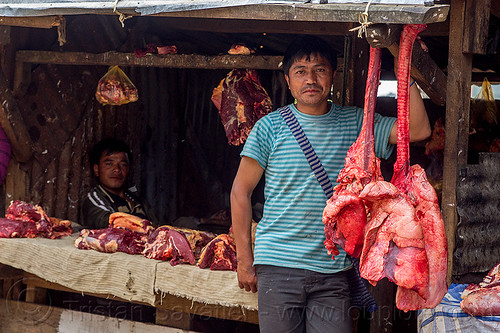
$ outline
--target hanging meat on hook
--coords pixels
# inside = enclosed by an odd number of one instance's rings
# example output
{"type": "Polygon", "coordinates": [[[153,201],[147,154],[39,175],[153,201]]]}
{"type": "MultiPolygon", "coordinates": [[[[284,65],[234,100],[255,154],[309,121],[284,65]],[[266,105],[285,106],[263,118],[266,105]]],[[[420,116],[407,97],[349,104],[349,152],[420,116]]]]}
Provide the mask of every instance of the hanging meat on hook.
{"type": "MultiPolygon", "coordinates": [[[[246,140],[254,124],[261,118],[272,111],[272,102],[267,92],[260,82],[257,71],[254,69],[245,68],[247,69],[234,69],[229,72],[225,78],[221,80],[218,86],[214,88],[211,100],[219,111],[226,135],[229,144],[237,146],[243,144],[246,140]]],[[[256,52],[242,44],[233,44],[228,53],[234,55],[249,55],[256,52]]]]}
{"type": "Polygon", "coordinates": [[[396,305],[398,309],[406,311],[435,307],[443,298],[447,290],[446,278],[447,268],[447,243],[438,201],[435,191],[429,183],[423,169],[418,165],[409,166],[409,87],[411,50],[418,33],[425,29],[426,25],[405,25],[401,37],[398,70],[398,87],[397,156],[391,183],[381,181],[367,185],[359,195],[366,202],[370,212],[370,219],[366,226],[364,245],[360,261],[360,272],[362,277],[368,280],[374,285],[383,277],[387,277],[398,285],[396,297],[396,305]]]}
{"type": "Polygon", "coordinates": [[[376,100],[380,74],[381,60],[381,50],[377,48],[370,48],[370,54],[369,69],[366,87],[363,123],[360,135],[350,148],[345,159],[345,166],[340,172],[337,179],[338,184],[334,189],[334,193],[327,203],[323,213],[324,230],[326,238],[324,242],[329,254],[333,256],[340,254],[336,245],[340,245],[351,257],[359,258],[363,247],[364,229],[367,222],[366,210],[363,201],[359,198],[359,194],[368,183],[379,180],[383,180],[380,169],[380,160],[375,156],[374,143],[374,117],[376,100]]]}

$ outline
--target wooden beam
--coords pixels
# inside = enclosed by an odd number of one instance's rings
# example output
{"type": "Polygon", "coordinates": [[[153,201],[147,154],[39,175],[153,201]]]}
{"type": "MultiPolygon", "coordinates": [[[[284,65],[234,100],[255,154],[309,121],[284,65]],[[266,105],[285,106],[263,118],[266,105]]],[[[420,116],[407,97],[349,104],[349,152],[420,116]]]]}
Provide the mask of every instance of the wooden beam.
{"type": "Polygon", "coordinates": [[[156,308],[155,319],[155,323],[158,325],[173,327],[179,328],[184,330],[188,330],[192,329],[192,321],[191,314],[183,312],[162,309],[160,308],[156,308]]]}
{"type": "Polygon", "coordinates": [[[0,319],[2,332],[54,333],[63,332],[123,332],[146,333],[196,333],[193,331],[181,330],[177,328],[163,326],[111,317],[86,312],[75,311],[46,305],[34,304],[17,301],[2,300],[2,305],[0,308],[0,319]]]}
{"type": "Polygon", "coordinates": [[[10,142],[14,157],[20,162],[26,162],[32,157],[32,150],[31,139],[21,114],[18,108],[17,103],[8,85],[8,83],[4,75],[3,71],[0,70],[0,99],[2,102],[0,106],[0,124],[5,132],[10,142]]]}
{"type": "MultiPolygon", "coordinates": [[[[263,4],[240,6],[234,6],[218,8],[198,10],[167,12],[153,15],[155,16],[172,17],[191,17],[221,19],[250,19],[277,21],[296,21],[319,22],[359,22],[359,14],[364,12],[366,8],[366,4],[329,4],[295,3],[293,4],[263,4]]],[[[401,5],[397,6],[389,5],[371,4],[369,8],[369,21],[373,23],[398,23],[417,24],[438,22],[442,22],[446,20],[449,12],[449,5],[420,6],[412,5],[401,5]]],[[[121,11],[129,15],[136,15],[135,9],[129,8],[121,11]]]]}
{"type": "Polygon", "coordinates": [[[47,297],[47,289],[33,286],[29,284],[28,284],[25,291],[26,298],[25,301],[31,303],[41,304],[45,304],[47,297]]]}
{"type": "Polygon", "coordinates": [[[210,69],[223,69],[246,68],[276,70],[280,69],[280,65],[282,60],[281,56],[239,55],[226,55],[214,56],[178,54],[158,55],[148,55],[138,58],[132,53],[109,52],[98,54],[75,52],[62,52],[21,50],[16,52],[16,62],[23,63],[49,64],[68,65],[99,65],[108,66],[112,64],[122,66],[137,66],[158,67],[181,68],[210,69]]]}
{"type": "MultiPolygon", "coordinates": [[[[4,206],[7,207],[10,205],[11,201],[16,200],[31,201],[33,197],[31,191],[34,189],[29,189],[28,182],[29,177],[27,171],[21,168],[21,164],[15,159],[10,159],[8,169],[8,177],[5,178],[5,197],[4,206]]],[[[32,169],[30,169],[30,173],[32,173],[32,169]]]]}
{"type": "MultiPolygon", "coordinates": [[[[412,55],[411,68],[410,75],[417,81],[419,85],[435,104],[440,105],[445,105],[446,99],[446,85],[447,79],[445,74],[434,61],[427,52],[426,53],[418,43],[413,46],[412,55]]],[[[399,47],[398,43],[400,34],[402,29],[402,25],[393,25],[377,24],[367,28],[366,40],[374,47],[386,47],[397,60],[399,55],[399,47]]]]}
{"type": "Polygon", "coordinates": [[[450,33],[448,66],[447,99],[445,120],[445,143],[443,169],[442,210],[448,244],[448,282],[451,283],[451,277],[453,266],[453,252],[455,245],[455,234],[458,221],[456,191],[459,172],[467,163],[469,115],[470,111],[470,89],[472,66],[472,55],[462,53],[462,37],[470,22],[464,22],[466,6],[465,0],[451,0],[450,25],[450,33]]]}
{"type": "Polygon", "coordinates": [[[0,279],[11,278],[18,278],[22,277],[22,275],[23,271],[7,265],[1,264],[0,265],[0,279]]]}
{"type": "Polygon", "coordinates": [[[480,54],[486,54],[490,16],[491,0],[467,0],[466,3],[465,20],[468,24],[467,29],[464,30],[463,51],[465,53],[480,54]]]}
{"type": "Polygon", "coordinates": [[[304,34],[321,35],[342,36],[346,34],[350,28],[351,23],[341,22],[318,22],[288,21],[277,21],[238,19],[223,19],[197,18],[169,17],[167,18],[148,18],[149,20],[156,19],[161,20],[161,25],[167,30],[206,31],[226,33],[282,33],[289,34],[292,30],[304,34]]]}
{"type": "Polygon", "coordinates": [[[190,300],[186,298],[178,297],[168,294],[158,295],[157,301],[155,305],[156,308],[186,312],[202,316],[213,317],[224,319],[247,322],[257,324],[258,322],[258,315],[257,311],[253,310],[252,311],[244,309],[240,307],[227,307],[210,304],[206,304],[190,300]]]}
{"type": "Polygon", "coordinates": [[[62,16],[43,16],[39,17],[0,17],[0,25],[14,26],[34,28],[51,28],[60,25],[62,20],[63,20],[62,16]]]}

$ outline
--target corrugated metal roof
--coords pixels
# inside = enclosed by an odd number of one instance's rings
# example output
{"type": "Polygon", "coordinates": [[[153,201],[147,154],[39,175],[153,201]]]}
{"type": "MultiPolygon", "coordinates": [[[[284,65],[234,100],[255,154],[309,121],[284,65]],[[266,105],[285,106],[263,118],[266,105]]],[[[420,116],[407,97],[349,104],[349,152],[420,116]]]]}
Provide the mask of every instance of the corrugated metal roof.
{"type": "Polygon", "coordinates": [[[303,1],[281,0],[109,0],[107,1],[99,0],[0,0],[0,16],[18,17],[27,16],[66,15],[91,14],[109,14],[113,13],[115,9],[128,15],[151,15],[170,12],[219,8],[261,4],[290,4],[319,3],[342,4],[367,4],[408,5],[419,5],[432,6],[435,1],[421,0],[353,0],[349,1],[333,0],[307,0],[303,1]]]}

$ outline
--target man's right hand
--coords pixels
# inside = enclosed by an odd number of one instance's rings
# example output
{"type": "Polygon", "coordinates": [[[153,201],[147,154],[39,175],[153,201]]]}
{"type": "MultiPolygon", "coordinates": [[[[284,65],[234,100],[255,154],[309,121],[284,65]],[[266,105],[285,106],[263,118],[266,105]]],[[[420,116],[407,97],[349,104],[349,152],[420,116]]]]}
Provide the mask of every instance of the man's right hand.
{"type": "Polygon", "coordinates": [[[238,282],[241,289],[245,289],[246,291],[250,291],[254,293],[257,292],[257,278],[256,274],[255,269],[252,264],[246,264],[238,262],[237,271],[238,282]]]}
{"type": "Polygon", "coordinates": [[[238,263],[237,272],[239,287],[248,291],[257,292],[257,278],[255,270],[253,266],[254,256],[253,258],[251,229],[252,227],[252,206],[251,199],[253,191],[261,178],[263,174],[264,170],[257,161],[249,157],[243,156],[231,190],[230,200],[231,202],[231,208],[232,228],[236,246],[237,258],[238,263]]]}

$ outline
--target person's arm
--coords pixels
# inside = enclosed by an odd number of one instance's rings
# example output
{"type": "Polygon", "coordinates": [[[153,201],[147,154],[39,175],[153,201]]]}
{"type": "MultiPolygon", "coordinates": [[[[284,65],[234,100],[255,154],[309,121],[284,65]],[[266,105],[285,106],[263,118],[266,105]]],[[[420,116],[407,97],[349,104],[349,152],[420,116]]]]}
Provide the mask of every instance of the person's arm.
{"type": "Polygon", "coordinates": [[[253,191],[262,177],[264,170],[257,161],[251,158],[243,156],[233,183],[230,197],[231,205],[232,229],[236,245],[237,260],[238,264],[237,268],[237,272],[239,287],[248,291],[257,292],[257,279],[253,263],[252,240],[251,234],[252,212],[252,208],[251,199],[253,191]]]}
{"type": "MultiPolygon", "coordinates": [[[[409,90],[409,107],[410,111],[409,122],[409,128],[410,132],[409,135],[410,142],[415,142],[427,139],[431,134],[431,129],[427,113],[424,104],[417,86],[417,84],[413,84],[409,90]]],[[[389,143],[393,144],[397,144],[397,123],[394,123],[391,132],[389,139],[389,143]]],[[[414,82],[412,78],[410,78],[410,82],[414,82]]]]}
{"type": "Polygon", "coordinates": [[[100,203],[97,199],[99,198],[95,195],[95,191],[91,191],[88,195],[84,200],[81,209],[81,219],[80,224],[86,228],[93,229],[98,229],[107,228],[109,225],[109,217],[112,212],[102,201],[100,203]]]}

